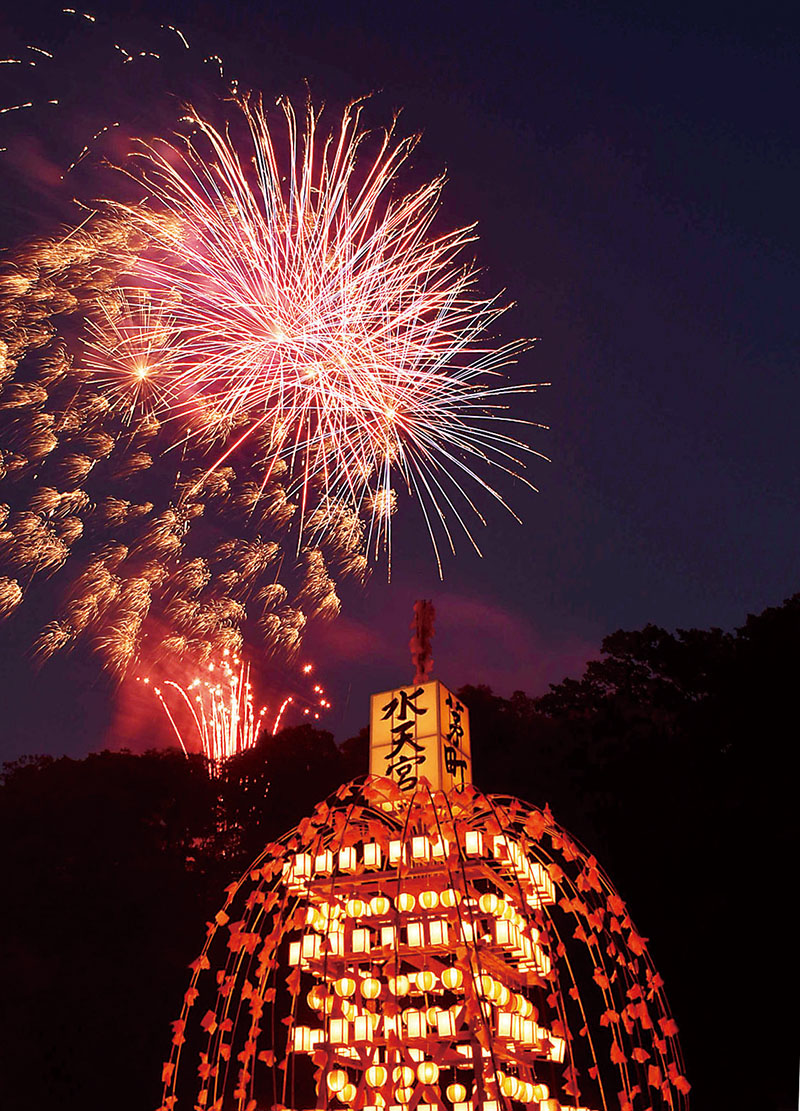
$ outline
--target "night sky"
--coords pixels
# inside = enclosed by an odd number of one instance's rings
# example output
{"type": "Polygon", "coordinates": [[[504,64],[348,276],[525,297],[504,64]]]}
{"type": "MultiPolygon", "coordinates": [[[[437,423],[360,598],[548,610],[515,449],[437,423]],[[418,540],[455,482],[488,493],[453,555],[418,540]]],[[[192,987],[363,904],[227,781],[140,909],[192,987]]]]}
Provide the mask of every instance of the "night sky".
{"type": "MultiPolygon", "coordinates": [[[[364,591],[345,586],[341,618],[308,634],[307,645],[336,706],[328,724],[342,740],[366,722],[368,693],[410,678],[407,644],[412,601],[430,596],[438,607],[435,674],[451,685],[486,682],[505,695],[518,687],[536,695],[568,674],[577,676],[606,633],[654,622],[669,627],[732,627],[800,589],[797,436],[798,277],[797,16],[789,8],[703,4],[440,4],[179,3],[167,1],[89,8],[119,23],[121,38],[147,40],[164,21],[180,25],[200,53],[219,52],[244,86],[302,97],[305,84],[334,111],[353,97],[373,92],[367,122],[380,126],[402,107],[400,131],[424,133],[414,167],[424,178],[448,170],[442,221],[450,227],[478,220],[485,292],[504,288],[517,307],[503,320],[503,335],[541,337],[511,372],[515,381],[553,383],[520,403],[519,414],[550,425],[550,432],[530,430],[531,443],[553,460],[530,464],[538,495],[520,485],[510,492],[522,526],[489,507],[480,560],[464,541],[440,584],[418,510],[405,503],[396,519],[393,581],[378,567],[364,591]]],[[[164,80],[143,63],[134,85],[112,84],[110,58],[53,7],[25,4],[7,14],[0,54],[29,42],[69,49],[70,62],[59,61],[66,98],[61,114],[0,117],[0,242],[11,246],[68,213],[57,173],[104,112],[142,106],[164,80]]],[[[106,746],[167,744],[170,738],[155,715],[142,736],[91,658],[76,653],[35,673],[24,654],[39,612],[27,605],[0,635],[1,758],[34,752],[82,754],[106,746]]],[[[13,103],[15,74],[2,73],[3,103],[13,103]]]]}

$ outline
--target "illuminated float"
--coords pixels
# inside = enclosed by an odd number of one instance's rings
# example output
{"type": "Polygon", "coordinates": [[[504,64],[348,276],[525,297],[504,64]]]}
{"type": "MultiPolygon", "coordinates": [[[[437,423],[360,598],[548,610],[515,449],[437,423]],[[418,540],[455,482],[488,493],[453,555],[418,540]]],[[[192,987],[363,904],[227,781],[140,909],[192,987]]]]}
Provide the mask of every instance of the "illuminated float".
{"type": "Polygon", "coordinates": [[[577,1108],[627,1110],[688,1107],[680,1047],[660,979],[624,905],[597,862],[556,823],[551,814],[508,797],[485,796],[472,787],[468,712],[458,698],[440,683],[424,681],[372,697],[369,777],[346,785],[278,842],[268,845],[245,877],[230,887],[192,974],[163,1075],[163,1111],[199,1108],[208,1111],[330,1108],[336,1111],[509,1111],[522,1106],[548,1111],[577,1108]]]}

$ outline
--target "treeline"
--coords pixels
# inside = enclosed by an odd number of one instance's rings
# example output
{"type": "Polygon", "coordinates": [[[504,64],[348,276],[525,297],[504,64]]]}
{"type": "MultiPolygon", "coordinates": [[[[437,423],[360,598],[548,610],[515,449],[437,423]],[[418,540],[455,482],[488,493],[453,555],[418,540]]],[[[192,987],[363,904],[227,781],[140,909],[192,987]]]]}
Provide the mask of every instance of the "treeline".
{"type": "MultiPolygon", "coordinates": [[[[746,1107],[756,1091],[760,1105],[781,1110],[796,1106],[794,931],[789,927],[796,804],[792,752],[796,746],[800,594],[729,633],[717,629],[668,632],[654,626],[611,634],[580,679],[568,679],[537,700],[518,692],[506,700],[481,685],[460,691],[471,712],[475,782],[484,790],[549,804],[557,818],[593,850],[616,882],[665,977],[681,1030],[696,1106],[746,1107]],[[759,1068],[742,1071],[743,1044],[758,1052],[759,1068]]],[[[158,1079],[188,972],[225,887],[261,850],[345,780],[364,773],[367,762],[367,730],[337,746],[328,732],[305,726],[262,737],[255,749],[231,762],[222,776],[210,780],[201,761],[173,750],[138,754],[105,752],[80,760],[33,757],[6,766],[0,790],[0,882],[5,910],[0,919],[3,989],[0,995],[0,1055],[6,1101],[35,1109],[53,1106],[84,1111],[151,1111],[158,1101],[158,1079]]]]}

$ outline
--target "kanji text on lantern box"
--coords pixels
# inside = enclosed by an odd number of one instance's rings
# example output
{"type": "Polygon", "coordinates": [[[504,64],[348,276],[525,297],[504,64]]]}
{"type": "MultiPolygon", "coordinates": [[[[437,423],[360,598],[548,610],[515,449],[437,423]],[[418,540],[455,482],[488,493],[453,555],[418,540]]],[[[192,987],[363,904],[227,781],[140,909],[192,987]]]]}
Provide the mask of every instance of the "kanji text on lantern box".
{"type": "Polygon", "coordinates": [[[462,701],[437,680],[413,686],[402,687],[372,695],[370,719],[370,774],[393,778],[402,790],[413,790],[421,779],[426,778],[435,790],[459,790],[472,781],[471,753],[468,712],[462,701]]]}

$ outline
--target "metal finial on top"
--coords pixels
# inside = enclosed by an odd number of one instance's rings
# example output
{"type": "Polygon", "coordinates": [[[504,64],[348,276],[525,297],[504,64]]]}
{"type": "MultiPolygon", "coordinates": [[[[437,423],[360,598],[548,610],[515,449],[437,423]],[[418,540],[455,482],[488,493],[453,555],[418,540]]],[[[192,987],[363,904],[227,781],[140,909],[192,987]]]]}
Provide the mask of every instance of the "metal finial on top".
{"type": "Polygon", "coordinates": [[[433,667],[432,644],[432,639],[434,632],[435,608],[431,600],[415,600],[414,607],[414,619],[410,626],[413,632],[409,645],[411,651],[412,663],[415,669],[413,683],[417,685],[428,681],[433,667]]]}

